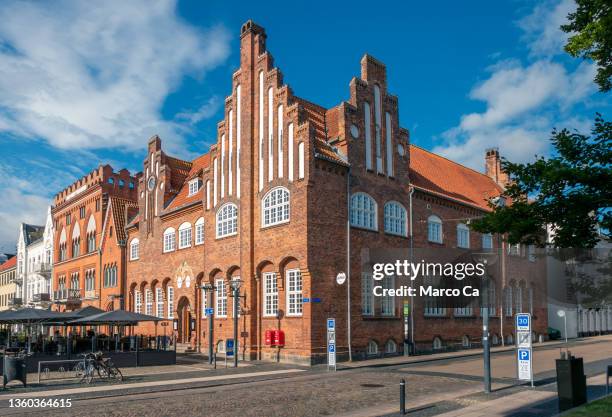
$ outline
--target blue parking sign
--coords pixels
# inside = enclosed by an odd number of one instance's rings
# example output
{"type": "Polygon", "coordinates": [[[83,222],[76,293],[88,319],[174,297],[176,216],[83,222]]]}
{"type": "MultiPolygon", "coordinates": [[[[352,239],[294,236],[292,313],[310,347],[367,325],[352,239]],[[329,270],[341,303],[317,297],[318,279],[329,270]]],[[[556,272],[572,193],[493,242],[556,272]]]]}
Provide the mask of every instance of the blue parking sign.
{"type": "Polygon", "coordinates": [[[330,330],[335,330],[335,319],[328,319],[327,322],[327,329],[330,330]]]}
{"type": "Polygon", "coordinates": [[[529,361],[530,359],[530,350],[528,349],[519,349],[518,352],[518,357],[519,361],[529,361]]]}
{"type": "Polygon", "coordinates": [[[334,353],[335,351],[335,344],[329,344],[328,349],[330,353],[334,353]]]}

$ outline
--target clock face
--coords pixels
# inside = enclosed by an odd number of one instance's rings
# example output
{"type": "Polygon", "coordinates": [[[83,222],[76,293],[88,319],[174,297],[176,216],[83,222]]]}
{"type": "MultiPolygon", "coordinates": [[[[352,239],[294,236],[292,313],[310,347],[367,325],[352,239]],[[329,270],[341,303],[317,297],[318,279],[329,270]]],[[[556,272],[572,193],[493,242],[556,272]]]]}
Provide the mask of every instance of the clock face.
{"type": "Polygon", "coordinates": [[[356,139],[359,137],[359,128],[354,124],[352,124],[350,128],[350,132],[352,137],[356,139]]]}
{"type": "Polygon", "coordinates": [[[155,177],[150,177],[148,181],[148,187],[149,191],[152,191],[154,189],[155,185],[155,177]]]}

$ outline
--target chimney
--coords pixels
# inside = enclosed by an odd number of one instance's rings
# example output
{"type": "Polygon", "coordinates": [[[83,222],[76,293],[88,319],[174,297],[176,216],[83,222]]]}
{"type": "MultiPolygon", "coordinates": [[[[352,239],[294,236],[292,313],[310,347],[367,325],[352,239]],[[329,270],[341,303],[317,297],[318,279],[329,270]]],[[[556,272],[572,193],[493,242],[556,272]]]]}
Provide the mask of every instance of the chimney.
{"type": "Polygon", "coordinates": [[[505,189],[509,181],[508,175],[502,170],[501,164],[501,160],[498,148],[490,148],[486,149],[485,158],[485,174],[489,177],[494,181],[500,186],[505,189]]]}

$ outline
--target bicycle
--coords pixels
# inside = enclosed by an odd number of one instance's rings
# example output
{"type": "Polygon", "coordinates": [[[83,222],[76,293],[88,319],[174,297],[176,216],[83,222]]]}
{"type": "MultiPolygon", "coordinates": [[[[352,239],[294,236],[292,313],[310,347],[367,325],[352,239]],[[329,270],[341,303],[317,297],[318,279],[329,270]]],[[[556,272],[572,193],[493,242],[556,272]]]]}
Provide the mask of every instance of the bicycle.
{"type": "Polygon", "coordinates": [[[123,375],[117,366],[112,362],[110,358],[102,358],[103,352],[96,352],[94,353],[89,353],[83,354],[83,360],[77,363],[74,369],[77,377],[80,377],[80,383],[84,382],[91,383],[96,371],[100,378],[105,377],[109,379],[115,379],[119,381],[123,381],[123,375]]]}

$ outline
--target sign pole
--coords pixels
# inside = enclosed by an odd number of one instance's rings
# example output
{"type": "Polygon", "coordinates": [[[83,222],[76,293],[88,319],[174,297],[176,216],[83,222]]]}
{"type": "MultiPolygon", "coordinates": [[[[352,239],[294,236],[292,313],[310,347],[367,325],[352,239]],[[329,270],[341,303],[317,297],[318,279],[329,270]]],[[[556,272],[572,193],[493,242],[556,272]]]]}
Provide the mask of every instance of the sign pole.
{"type": "Polygon", "coordinates": [[[517,376],[519,380],[529,380],[532,388],[534,388],[534,384],[532,360],[533,354],[532,346],[531,315],[528,313],[520,313],[516,315],[516,326],[517,362],[517,376]]]}
{"type": "Polygon", "coordinates": [[[331,318],[327,318],[327,366],[328,372],[332,367],[335,372],[337,370],[336,363],[336,334],[335,319],[331,318]]]}

